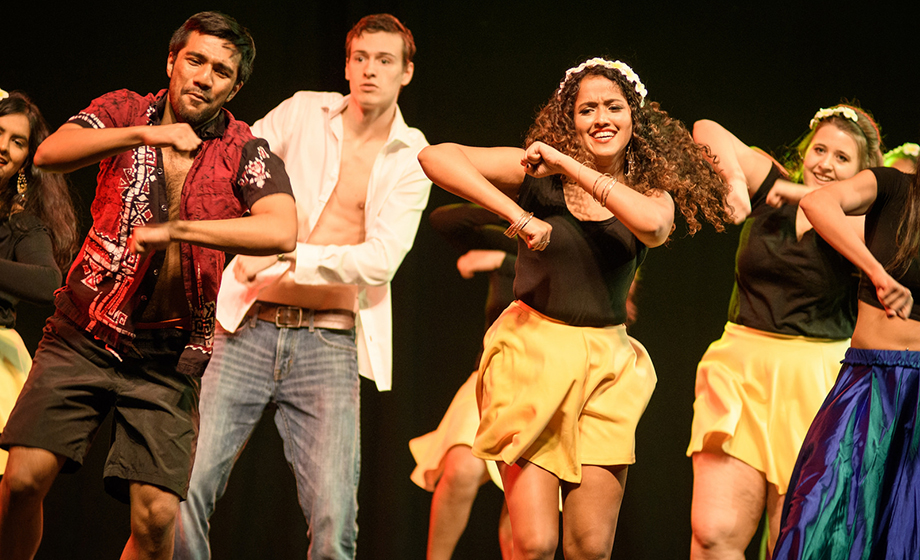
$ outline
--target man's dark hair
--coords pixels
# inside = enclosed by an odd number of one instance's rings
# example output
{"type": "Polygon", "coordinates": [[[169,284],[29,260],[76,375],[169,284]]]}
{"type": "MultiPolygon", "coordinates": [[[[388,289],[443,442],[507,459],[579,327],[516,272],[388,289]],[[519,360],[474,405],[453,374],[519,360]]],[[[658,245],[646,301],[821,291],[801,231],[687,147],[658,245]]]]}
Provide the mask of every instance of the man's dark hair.
{"type": "Polygon", "coordinates": [[[203,35],[208,35],[223,39],[233,44],[241,56],[236,83],[244,83],[248,81],[252,73],[254,59],[256,54],[254,42],[248,30],[231,17],[219,12],[208,11],[198,13],[192,16],[178,29],[174,32],[169,45],[169,54],[175,56],[187,43],[190,35],[193,31],[203,35]]]}

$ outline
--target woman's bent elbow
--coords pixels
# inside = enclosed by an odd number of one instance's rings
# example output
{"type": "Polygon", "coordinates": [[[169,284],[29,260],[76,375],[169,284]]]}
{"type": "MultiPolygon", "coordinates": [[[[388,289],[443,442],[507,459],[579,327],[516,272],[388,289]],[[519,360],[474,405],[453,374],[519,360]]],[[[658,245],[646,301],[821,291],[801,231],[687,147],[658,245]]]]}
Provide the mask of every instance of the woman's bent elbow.
{"type": "Polygon", "coordinates": [[[653,248],[664,244],[668,239],[673,228],[673,221],[668,221],[670,222],[660,224],[660,226],[654,229],[649,229],[636,236],[646,247],[653,248]]]}
{"type": "Polygon", "coordinates": [[[739,225],[745,221],[750,214],[752,210],[750,203],[739,200],[732,200],[727,205],[727,210],[729,211],[732,224],[739,225]]]}
{"type": "Polygon", "coordinates": [[[723,127],[714,121],[707,119],[701,119],[694,123],[692,131],[692,138],[698,143],[706,143],[706,141],[710,140],[712,134],[723,127]]]}
{"type": "Polygon", "coordinates": [[[815,208],[822,206],[822,197],[827,195],[816,190],[807,194],[799,201],[798,205],[807,217],[810,212],[814,212],[815,208]]]}

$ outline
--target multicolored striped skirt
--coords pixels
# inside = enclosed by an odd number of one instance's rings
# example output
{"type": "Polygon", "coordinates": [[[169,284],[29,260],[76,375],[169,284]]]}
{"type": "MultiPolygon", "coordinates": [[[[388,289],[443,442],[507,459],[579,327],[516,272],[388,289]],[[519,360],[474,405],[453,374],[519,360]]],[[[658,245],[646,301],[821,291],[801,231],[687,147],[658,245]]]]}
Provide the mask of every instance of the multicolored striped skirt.
{"type": "Polygon", "coordinates": [[[920,352],[854,349],[847,351],[838,380],[816,416],[807,434],[790,481],[790,490],[785,500],[781,531],[773,559],[831,560],[880,559],[920,559],[920,430],[917,426],[920,395],[920,352]]]}

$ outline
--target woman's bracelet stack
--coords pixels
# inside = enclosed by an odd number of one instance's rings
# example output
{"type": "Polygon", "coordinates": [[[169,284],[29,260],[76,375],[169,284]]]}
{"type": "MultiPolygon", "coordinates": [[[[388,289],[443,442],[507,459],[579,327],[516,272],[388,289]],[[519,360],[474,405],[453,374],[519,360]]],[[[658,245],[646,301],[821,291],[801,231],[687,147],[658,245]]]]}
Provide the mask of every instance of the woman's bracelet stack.
{"type": "Polygon", "coordinates": [[[533,217],[533,212],[524,212],[520,217],[505,230],[504,235],[509,238],[515,238],[533,217]]]}

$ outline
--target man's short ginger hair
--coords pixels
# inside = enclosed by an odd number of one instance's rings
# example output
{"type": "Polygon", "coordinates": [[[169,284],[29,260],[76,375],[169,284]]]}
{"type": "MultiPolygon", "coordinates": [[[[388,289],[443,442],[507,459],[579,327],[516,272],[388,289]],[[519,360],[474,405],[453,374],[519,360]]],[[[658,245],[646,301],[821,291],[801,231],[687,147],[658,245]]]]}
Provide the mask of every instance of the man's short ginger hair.
{"type": "Polygon", "coordinates": [[[365,16],[354,25],[348,33],[346,39],[346,58],[350,58],[352,41],[365,33],[387,32],[400,35],[404,42],[403,57],[404,66],[410,64],[416,52],[416,47],[412,33],[406,26],[395,17],[389,14],[376,14],[365,16]]]}

